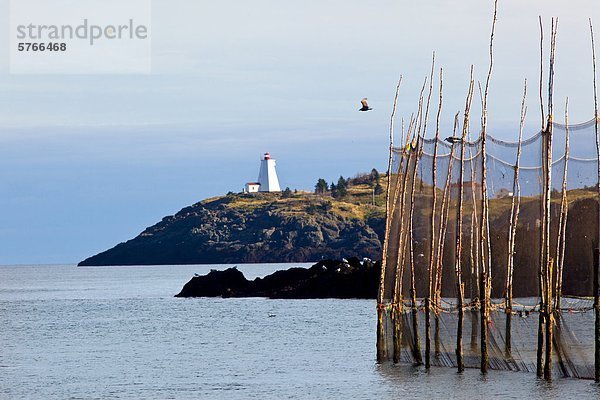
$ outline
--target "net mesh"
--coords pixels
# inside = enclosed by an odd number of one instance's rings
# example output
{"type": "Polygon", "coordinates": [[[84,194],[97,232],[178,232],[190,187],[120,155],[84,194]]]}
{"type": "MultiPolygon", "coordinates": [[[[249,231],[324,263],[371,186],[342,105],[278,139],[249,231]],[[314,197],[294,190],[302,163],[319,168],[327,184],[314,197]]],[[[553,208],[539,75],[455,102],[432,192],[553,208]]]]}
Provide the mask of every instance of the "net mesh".
{"type": "MultiPolygon", "coordinates": [[[[553,373],[568,377],[594,378],[594,309],[592,296],[594,251],[598,246],[598,156],[596,146],[596,120],[576,125],[552,124],[552,135],[541,131],[518,142],[503,141],[489,134],[484,139],[447,141],[437,138],[414,137],[401,147],[393,149],[384,278],[382,288],[383,329],[387,355],[395,354],[396,361],[419,362],[424,358],[424,340],[427,336],[426,303],[431,300],[431,365],[456,367],[459,306],[462,297],[464,320],[461,332],[465,367],[479,367],[481,362],[480,341],[483,274],[490,271],[489,289],[488,352],[490,369],[535,372],[542,281],[540,273],[544,264],[550,262],[549,293],[554,310],[553,373]],[[484,198],[483,182],[484,160],[487,173],[487,202],[484,198]],[[550,189],[550,209],[544,212],[547,181],[550,189]],[[549,216],[550,225],[548,239],[544,235],[545,214],[549,216]],[[489,226],[482,224],[486,205],[489,217],[489,226]],[[551,138],[551,154],[543,150],[551,138]],[[551,155],[550,169],[543,167],[551,155]]],[[[456,126],[454,138],[462,127],[456,126]]]]}

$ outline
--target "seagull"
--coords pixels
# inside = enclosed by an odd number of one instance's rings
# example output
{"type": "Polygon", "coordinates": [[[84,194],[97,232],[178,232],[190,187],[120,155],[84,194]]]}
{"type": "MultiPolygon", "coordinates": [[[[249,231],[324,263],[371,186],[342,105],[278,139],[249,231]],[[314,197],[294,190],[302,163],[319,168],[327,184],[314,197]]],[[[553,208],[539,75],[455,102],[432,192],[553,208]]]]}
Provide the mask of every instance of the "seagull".
{"type": "Polygon", "coordinates": [[[359,111],[363,112],[372,110],[372,108],[368,106],[367,98],[364,98],[361,100],[362,108],[359,109],[359,111]]]}
{"type": "Polygon", "coordinates": [[[457,137],[453,136],[445,138],[445,141],[452,144],[461,143],[462,143],[462,138],[457,137]]]}

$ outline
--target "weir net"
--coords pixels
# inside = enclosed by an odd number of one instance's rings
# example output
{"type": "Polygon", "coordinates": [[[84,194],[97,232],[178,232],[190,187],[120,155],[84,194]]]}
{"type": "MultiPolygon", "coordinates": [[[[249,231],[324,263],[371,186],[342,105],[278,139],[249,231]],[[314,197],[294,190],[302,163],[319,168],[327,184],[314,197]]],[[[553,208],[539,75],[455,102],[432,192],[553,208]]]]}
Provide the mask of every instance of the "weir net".
{"type": "Polygon", "coordinates": [[[598,246],[599,205],[598,200],[599,158],[597,146],[597,119],[585,123],[568,125],[556,123],[528,138],[522,138],[522,128],[515,142],[501,140],[489,134],[470,141],[468,131],[458,123],[451,137],[426,138],[418,133],[408,135],[402,147],[393,148],[383,273],[379,300],[380,358],[403,362],[423,363],[429,347],[430,365],[456,367],[459,333],[464,367],[480,368],[481,362],[481,328],[487,329],[488,369],[535,372],[538,365],[538,333],[544,331],[544,321],[552,320],[552,373],[558,376],[594,379],[594,255],[598,246]],[[462,328],[459,322],[460,312],[463,316],[462,328]]]}

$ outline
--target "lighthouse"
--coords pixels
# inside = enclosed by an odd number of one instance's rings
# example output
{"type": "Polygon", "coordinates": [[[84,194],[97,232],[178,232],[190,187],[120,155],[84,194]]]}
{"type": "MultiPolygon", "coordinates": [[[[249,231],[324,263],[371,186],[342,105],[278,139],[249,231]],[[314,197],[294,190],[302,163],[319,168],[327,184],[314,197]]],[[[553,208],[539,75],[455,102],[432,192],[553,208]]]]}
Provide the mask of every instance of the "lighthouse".
{"type": "Polygon", "coordinates": [[[270,153],[267,152],[262,159],[261,162],[258,180],[259,188],[259,192],[281,192],[278,177],[276,171],[276,160],[271,158],[270,153]]]}

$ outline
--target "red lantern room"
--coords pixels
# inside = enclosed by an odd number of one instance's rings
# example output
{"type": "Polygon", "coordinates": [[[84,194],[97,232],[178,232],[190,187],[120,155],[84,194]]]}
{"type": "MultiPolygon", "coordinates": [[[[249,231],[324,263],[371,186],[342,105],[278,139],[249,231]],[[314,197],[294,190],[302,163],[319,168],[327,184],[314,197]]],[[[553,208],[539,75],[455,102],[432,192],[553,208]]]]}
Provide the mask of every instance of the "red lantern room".
{"type": "Polygon", "coordinates": [[[271,158],[270,153],[268,152],[264,154],[264,160],[270,160],[271,158]]]}

